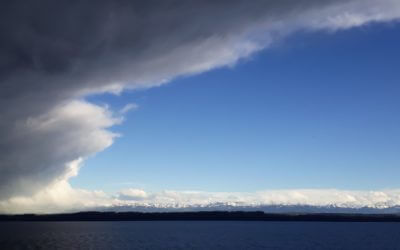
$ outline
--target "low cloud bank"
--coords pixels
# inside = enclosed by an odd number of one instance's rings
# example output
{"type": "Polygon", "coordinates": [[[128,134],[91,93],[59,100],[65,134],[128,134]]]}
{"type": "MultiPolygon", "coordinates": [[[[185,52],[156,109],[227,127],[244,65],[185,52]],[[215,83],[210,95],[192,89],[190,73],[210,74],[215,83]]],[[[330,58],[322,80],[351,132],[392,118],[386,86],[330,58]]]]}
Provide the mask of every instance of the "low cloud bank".
{"type": "Polygon", "coordinates": [[[394,208],[400,206],[400,190],[362,191],[356,191],[328,189],[275,190],[252,192],[213,192],[191,191],[173,191],[149,192],[139,189],[125,189],[113,195],[109,195],[102,191],[91,191],[72,188],[66,180],[54,184],[32,196],[24,197],[14,197],[0,202],[0,213],[44,213],[69,212],[90,210],[133,211],[159,211],[212,210],[216,209],[223,210],[231,210],[236,208],[240,210],[248,210],[271,206],[280,206],[276,211],[287,211],[285,207],[294,206],[323,207],[329,207],[354,209],[369,208],[376,212],[385,209],[394,208]]]}

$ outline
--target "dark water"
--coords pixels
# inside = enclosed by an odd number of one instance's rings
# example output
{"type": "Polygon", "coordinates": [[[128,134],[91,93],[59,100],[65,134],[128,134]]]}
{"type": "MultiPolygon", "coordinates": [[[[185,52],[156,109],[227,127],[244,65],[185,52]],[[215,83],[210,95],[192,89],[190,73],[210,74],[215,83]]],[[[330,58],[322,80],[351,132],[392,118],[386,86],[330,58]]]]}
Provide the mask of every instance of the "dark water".
{"type": "Polygon", "coordinates": [[[297,249],[400,249],[400,223],[352,223],[330,222],[250,222],[232,221],[228,222],[220,221],[165,221],[147,222],[142,221],[138,222],[0,222],[0,249],[297,249]]]}

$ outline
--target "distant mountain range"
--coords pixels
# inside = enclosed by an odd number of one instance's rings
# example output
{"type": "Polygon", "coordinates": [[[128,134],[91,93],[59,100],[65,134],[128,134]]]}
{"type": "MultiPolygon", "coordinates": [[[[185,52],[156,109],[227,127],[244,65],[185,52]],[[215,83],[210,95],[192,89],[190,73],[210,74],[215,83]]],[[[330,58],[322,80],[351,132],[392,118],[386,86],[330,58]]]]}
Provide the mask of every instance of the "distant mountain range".
{"type": "Polygon", "coordinates": [[[382,204],[374,207],[357,207],[334,205],[322,206],[300,205],[246,205],[234,203],[212,203],[214,204],[202,205],[185,205],[177,204],[173,205],[157,204],[124,205],[115,205],[111,207],[106,207],[96,208],[96,210],[102,211],[125,212],[135,211],[136,212],[186,212],[209,211],[261,211],[267,213],[340,213],[363,214],[400,214],[400,206],[386,206],[382,204]]]}

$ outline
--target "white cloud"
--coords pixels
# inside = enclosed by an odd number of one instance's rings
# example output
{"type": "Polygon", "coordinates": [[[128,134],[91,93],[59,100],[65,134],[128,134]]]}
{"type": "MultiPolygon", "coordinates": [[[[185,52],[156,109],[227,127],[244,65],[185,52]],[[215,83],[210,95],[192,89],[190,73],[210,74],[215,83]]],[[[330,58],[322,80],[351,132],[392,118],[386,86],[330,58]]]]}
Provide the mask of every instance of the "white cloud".
{"type": "Polygon", "coordinates": [[[392,208],[400,205],[400,190],[360,191],[329,189],[274,190],[254,192],[213,192],[191,191],[165,191],[149,193],[143,190],[130,188],[122,190],[115,195],[109,195],[101,191],[90,191],[79,189],[73,189],[68,183],[66,178],[56,182],[32,196],[20,196],[0,201],[0,213],[21,213],[25,212],[48,213],[100,209],[119,210],[122,206],[134,211],[149,208],[156,210],[173,209],[208,210],[230,208],[248,209],[266,206],[305,206],[322,207],[333,206],[340,208],[358,209],[367,207],[377,209],[392,208]]]}
{"type": "Polygon", "coordinates": [[[396,0],[386,0],[382,1],[370,0],[360,0],[356,1],[348,1],[342,4],[334,5],[327,8],[315,12],[311,14],[309,20],[305,20],[305,25],[310,27],[310,28],[335,30],[346,29],[359,26],[373,22],[385,22],[399,19],[400,9],[400,3],[396,0]]]}
{"type": "Polygon", "coordinates": [[[143,200],[147,198],[148,198],[148,194],[143,190],[139,189],[128,188],[130,189],[124,189],[119,192],[117,196],[118,199],[123,200],[143,200]]]}
{"type": "Polygon", "coordinates": [[[32,195],[17,195],[8,199],[0,200],[0,213],[40,213],[59,212],[83,210],[93,207],[98,207],[111,206],[113,203],[109,196],[102,191],[89,191],[81,189],[73,189],[68,182],[69,178],[76,176],[81,163],[82,163],[82,159],[78,159],[67,164],[65,173],[50,184],[43,188],[38,192],[32,195]]]}

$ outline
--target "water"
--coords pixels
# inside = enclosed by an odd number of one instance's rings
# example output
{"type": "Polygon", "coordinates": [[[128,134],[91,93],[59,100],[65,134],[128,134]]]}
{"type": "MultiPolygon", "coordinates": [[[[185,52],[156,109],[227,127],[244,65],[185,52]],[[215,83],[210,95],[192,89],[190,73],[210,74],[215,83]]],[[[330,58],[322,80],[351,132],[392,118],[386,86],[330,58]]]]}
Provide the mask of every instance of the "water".
{"type": "Polygon", "coordinates": [[[369,223],[325,222],[269,222],[215,221],[140,221],[136,222],[0,222],[0,249],[297,249],[400,249],[400,223],[369,223]]]}

